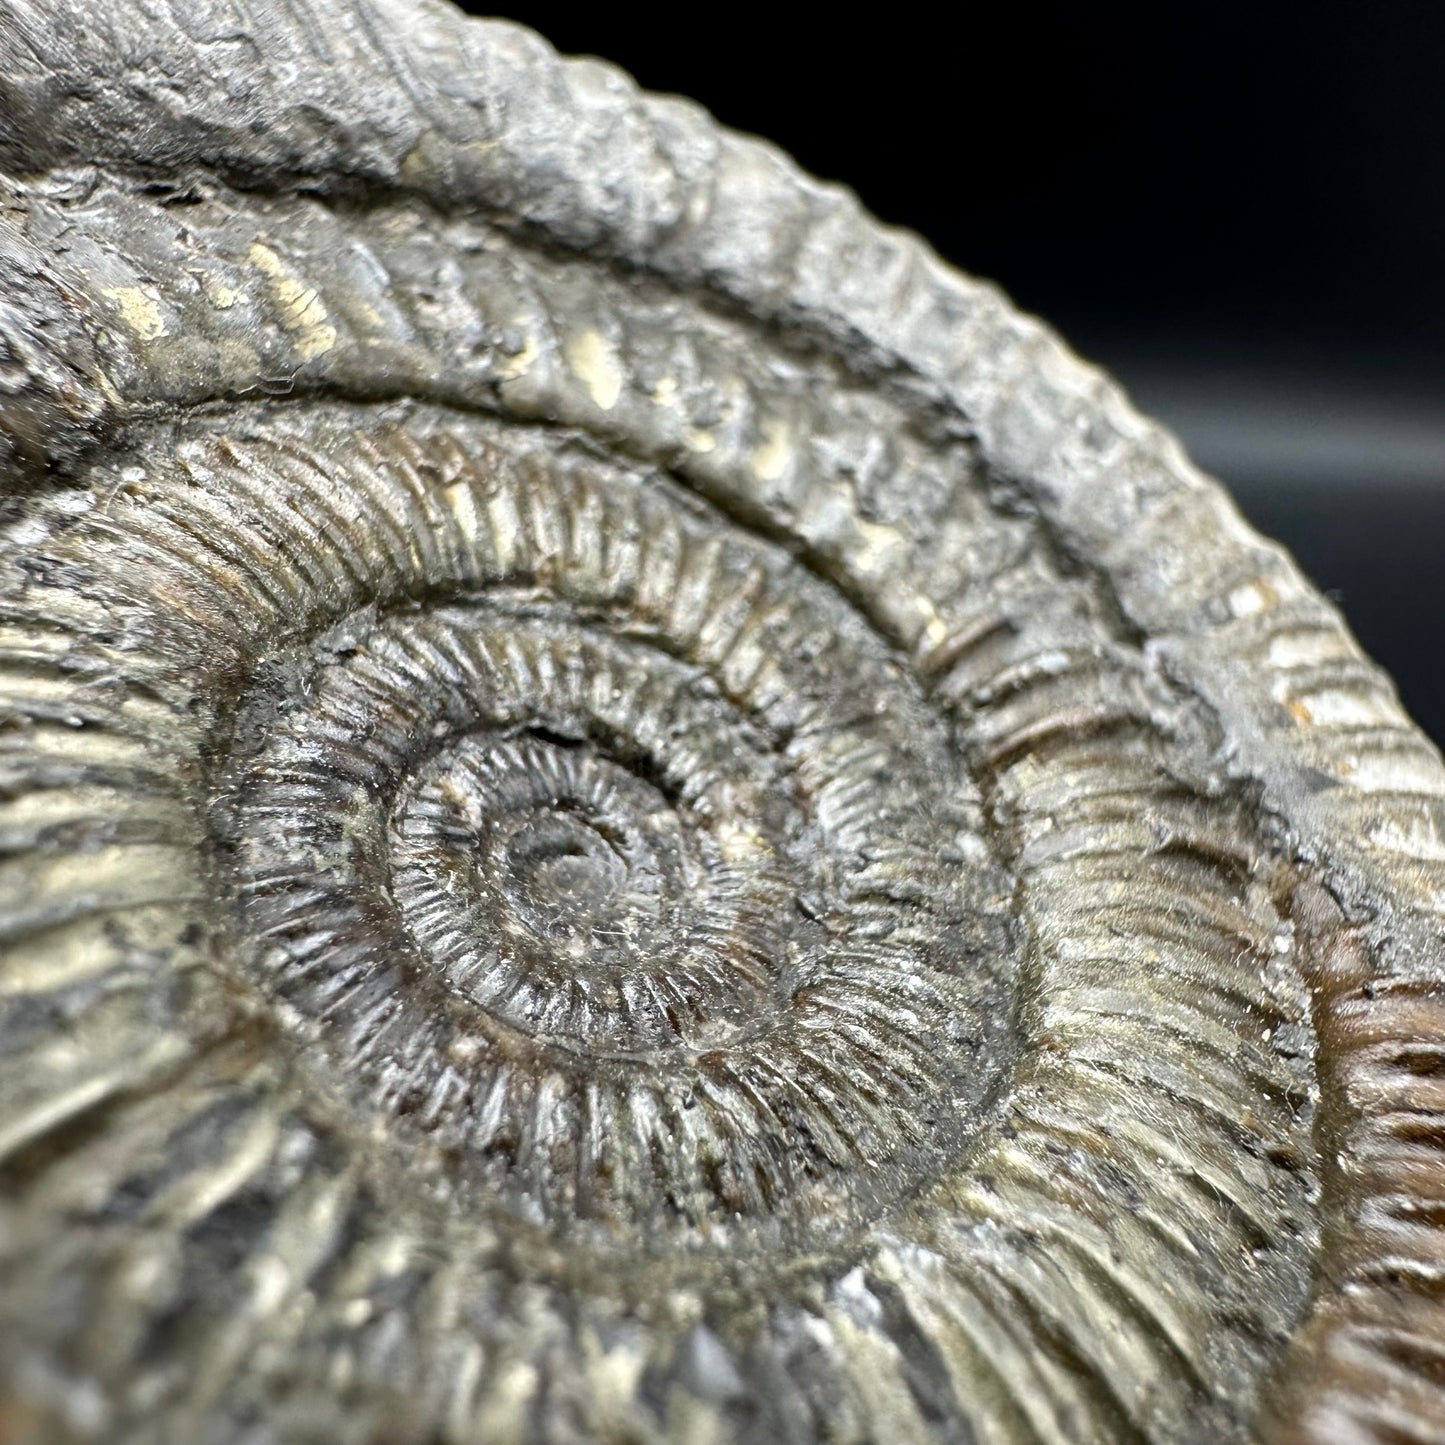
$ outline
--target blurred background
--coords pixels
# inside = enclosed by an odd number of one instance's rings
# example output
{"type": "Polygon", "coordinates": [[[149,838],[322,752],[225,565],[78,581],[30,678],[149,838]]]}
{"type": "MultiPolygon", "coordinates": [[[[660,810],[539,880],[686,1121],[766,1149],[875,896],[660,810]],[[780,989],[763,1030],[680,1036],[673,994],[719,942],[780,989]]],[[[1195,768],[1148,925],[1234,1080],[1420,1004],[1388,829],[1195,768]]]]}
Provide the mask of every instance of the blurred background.
{"type": "Polygon", "coordinates": [[[818,176],[847,181],[880,218],[917,229],[952,263],[1000,282],[1020,306],[1046,317],[1082,354],[1114,371],[1141,407],[1175,428],[1196,460],[1226,482],[1253,523],[1289,546],[1316,584],[1339,603],[1365,647],[1394,673],[1408,709],[1439,742],[1445,740],[1445,274],[1445,2],[1431,0],[1272,0],[1267,6],[1164,4],[1147,20],[1121,6],[1048,3],[959,7],[871,6],[858,21],[832,9],[579,6],[516,0],[507,15],[539,30],[564,52],[603,55],[649,88],[692,95],[728,125],[772,138],[818,176]]]}

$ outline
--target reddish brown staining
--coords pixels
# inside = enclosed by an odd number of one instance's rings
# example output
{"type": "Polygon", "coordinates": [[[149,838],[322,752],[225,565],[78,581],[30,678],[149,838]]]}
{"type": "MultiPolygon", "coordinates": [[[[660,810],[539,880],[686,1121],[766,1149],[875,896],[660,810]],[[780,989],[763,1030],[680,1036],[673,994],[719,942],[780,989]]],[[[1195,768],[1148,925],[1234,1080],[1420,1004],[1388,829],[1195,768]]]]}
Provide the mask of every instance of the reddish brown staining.
{"type": "MultiPolygon", "coordinates": [[[[1416,1351],[1380,1345],[1377,1329],[1342,1330],[1332,1338],[1327,1360],[1332,1374],[1326,1387],[1292,1398],[1287,1406],[1267,1413],[1259,1435],[1274,1445],[1431,1445],[1443,1438],[1432,1422],[1438,1418],[1440,1388],[1418,1368],[1421,1357],[1416,1351]]],[[[1436,1358],[1432,1350],[1424,1358],[1436,1358]]]]}
{"type": "Polygon", "coordinates": [[[1352,1067],[1346,1082],[1350,1104],[1366,1115],[1399,1112],[1437,1117],[1436,1129],[1445,1137],[1445,999],[1420,995],[1413,990],[1405,994],[1387,994],[1351,1000],[1338,1008],[1338,1027],[1351,1049],[1352,1067]]]}
{"type": "Polygon", "coordinates": [[[67,1441],[79,1438],[47,1409],[21,1399],[0,1400],[0,1445],[63,1445],[67,1441]]]}
{"type": "Polygon", "coordinates": [[[1289,912],[1301,944],[1301,965],[1306,971],[1315,990],[1333,998],[1349,990],[1358,990],[1368,982],[1374,972],[1364,938],[1358,929],[1348,925],[1345,913],[1333,895],[1315,877],[1301,873],[1289,891],[1289,912]]]}
{"type": "MultiPolygon", "coordinates": [[[[1429,1165],[1445,1178],[1445,998],[1418,984],[1367,983],[1343,996],[1322,996],[1318,1006],[1325,1087],[1336,1090],[1345,1115],[1335,1124],[1363,1150],[1369,1142],[1390,1140],[1427,1149],[1429,1165]]],[[[1347,946],[1364,950],[1357,940],[1347,946]]]]}
{"type": "Polygon", "coordinates": [[[1291,899],[1302,969],[1314,993],[1323,1101],[1321,1127],[1329,1166],[1325,1176],[1326,1231],[1315,1303],[1278,1376],[1287,1386],[1261,1421],[1263,1437],[1290,1445],[1376,1445],[1444,1439],[1445,1423],[1445,998],[1432,983],[1385,977],[1363,927],[1348,922],[1340,906],[1318,882],[1306,876],[1295,885],[1291,899]]]}

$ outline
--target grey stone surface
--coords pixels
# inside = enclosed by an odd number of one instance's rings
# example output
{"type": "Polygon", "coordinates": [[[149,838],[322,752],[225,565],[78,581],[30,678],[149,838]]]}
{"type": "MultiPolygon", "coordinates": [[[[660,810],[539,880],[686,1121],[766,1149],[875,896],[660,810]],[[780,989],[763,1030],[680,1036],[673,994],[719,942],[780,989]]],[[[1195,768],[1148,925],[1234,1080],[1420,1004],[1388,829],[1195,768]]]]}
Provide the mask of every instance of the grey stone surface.
{"type": "Polygon", "coordinates": [[[31,1441],[1428,1440],[1443,1416],[1445,771],[1333,612],[1162,432],[1040,325],[768,149],[511,26],[402,0],[162,0],[144,7],[12,0],[0,23],[0,1345],[0,1438],[31,1441]]]}

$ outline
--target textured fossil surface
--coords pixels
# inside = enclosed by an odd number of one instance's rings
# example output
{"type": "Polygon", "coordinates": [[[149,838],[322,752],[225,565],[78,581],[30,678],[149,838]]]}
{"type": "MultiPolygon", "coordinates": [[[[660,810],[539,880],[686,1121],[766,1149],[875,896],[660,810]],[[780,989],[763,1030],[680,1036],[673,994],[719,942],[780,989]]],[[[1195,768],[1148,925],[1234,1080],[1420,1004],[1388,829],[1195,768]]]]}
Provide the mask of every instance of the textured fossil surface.
{"type": "Polygon", "coordinates": [[[561,62],[532,34],[417,0],[161,0],[141,6],[9,0],[0,23],[0,1435],[15,1442],[1036,1441],[1445,1440],[1445,770],[1331,610],[1161,433],[1043,328],[758,144],[595,63],[561,62]]]}

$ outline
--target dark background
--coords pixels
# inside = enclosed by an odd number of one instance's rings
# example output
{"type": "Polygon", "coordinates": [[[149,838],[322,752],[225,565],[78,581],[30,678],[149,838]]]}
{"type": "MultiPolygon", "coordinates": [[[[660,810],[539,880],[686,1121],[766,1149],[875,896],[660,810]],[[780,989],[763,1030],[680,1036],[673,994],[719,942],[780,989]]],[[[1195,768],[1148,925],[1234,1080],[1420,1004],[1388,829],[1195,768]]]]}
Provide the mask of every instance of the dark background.
{"type": "Polygon", "coordinates": [[[539,30],[564,52],[602,54],[651,89],[691,94],[727,124],[772,138],[817,175],[850,183],[879,217],[918,229],[951,262],[1000,282],[1023,307],[1047,317],[1081,353],[1113,370],[1143,408],[1172,425],[1200,463],[1224,479],[1256,525],[1289,545],[1308,574],[1340,604],[1365,646],[1395,674],[1408,708],[1437,740],[1445,740],[1445,680],[1439,643],[1445,593],[1445,0],[1270,0],[1252,5],[1158,5],[1152,17],[1105,5],[870,6],[862,12],[795,7],[579,7],[517,0],[508,15],[539,30]]]}

